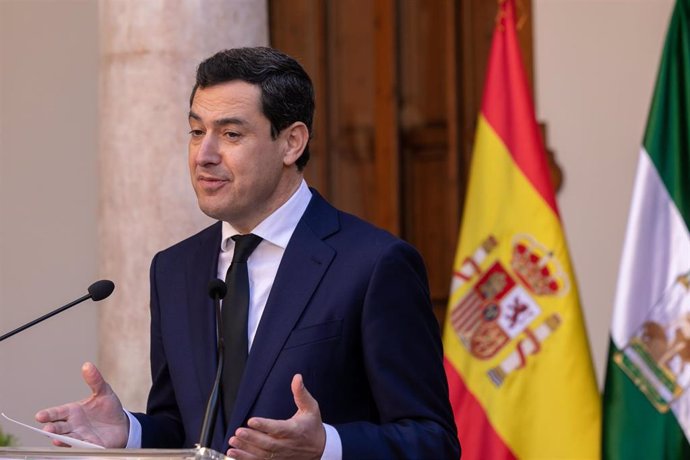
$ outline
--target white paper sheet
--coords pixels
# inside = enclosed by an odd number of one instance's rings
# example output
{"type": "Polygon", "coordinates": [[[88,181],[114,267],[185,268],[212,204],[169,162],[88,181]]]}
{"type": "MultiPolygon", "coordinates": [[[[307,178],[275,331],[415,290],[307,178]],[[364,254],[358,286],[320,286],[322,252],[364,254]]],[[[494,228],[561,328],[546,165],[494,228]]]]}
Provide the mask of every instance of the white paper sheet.
{"type": "Polygon", "coordinates": [[[80,448],[86,448],[105,449],[104,447],[91,443],[66,436],[47,432],[42,430],[20,422],[9,417],[5,413],[0,413],[4,418],[14,423],[31,430],[48,437],[59,441],[70,446],[80,448]]]}

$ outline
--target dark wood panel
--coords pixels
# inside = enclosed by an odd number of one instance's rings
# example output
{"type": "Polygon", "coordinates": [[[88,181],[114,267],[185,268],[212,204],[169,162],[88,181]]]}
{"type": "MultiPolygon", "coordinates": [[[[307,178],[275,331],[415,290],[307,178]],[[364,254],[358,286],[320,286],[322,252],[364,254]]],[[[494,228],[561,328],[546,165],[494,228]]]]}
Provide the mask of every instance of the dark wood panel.
{"type": "Polygon", "coordinates": [[[330,168],[329,177],[331,184],[331,200],[341,208],[370,220],[375,216],[374,204],[376,197],[374,142],[375,51],[373,45],[375,37],[373,26],[374,10],[372,3],[366,0],[329,1],[328,33],[329,37],[328,59],[329,105],[328,109],[329,119],[330,168]]]}
{"type": "Polygon", "coordinates": [[[402,209],[403,223],[402,236],[420,250],[428,266],[431,294],[438,317],[442,319],[447,301],[449,282],[458,230],[458,210],[457,113],[455,15],[455,2],[443,1],[406,0],[400,3],[399,67],[401,100],[400,113],[401,120],[402,182],[402,209]]]}
{"type": "MultiPolygon", "coordinates": [[[[314,80],[317,93],[317,110],[311,162],[306,171],[307,180],[337,206],[390,230],[415,245],[426,259],[434,309],[441,322],[444,315],[478,113],[480,109],[487,61],[499,0],[269,0],[271,44],[299,58],[314,80]]],[[[530,83],[532,78],[531,0],[517,0],[521,19],[520,40],[530,83]]]]}
{"type": "Polygon", "coordinates": [[[398,42],[397,0],[375,0],[374,5],[374,56],[375,60],[374,75],[375,85],[374,108],[374,134],[375,174],[374,181],[376,188],[373,196],[377,199],[372,207],[374,212],[371,221],[395,234],[400,234],[401,228],[399,129],[398,42]]]}
{"type": "Polygon", "coordinates": [[[270,5],[269,23],[270,41],[272,45],[298,59],[313,80],[316,94],[316,113],[310,145],[311,158],[305,172],[308,183],[326,196],[331,194],[328,178],[329,163],[328,124],[328,101],[329,89],[327,81],[328,36],[326,32],[327,4],[322,0],[271,0],[270,5]]]}

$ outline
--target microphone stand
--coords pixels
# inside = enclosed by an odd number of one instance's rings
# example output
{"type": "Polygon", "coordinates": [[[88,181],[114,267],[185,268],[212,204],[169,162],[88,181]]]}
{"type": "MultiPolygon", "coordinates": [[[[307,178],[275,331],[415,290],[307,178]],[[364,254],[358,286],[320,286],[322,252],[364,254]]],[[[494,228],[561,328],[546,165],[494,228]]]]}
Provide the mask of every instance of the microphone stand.
{"type": "Polygon", "coordinates": [[[25,324],[16,328],[11,331],[0,336],[0,342],[41,322],[74,306],[89,299],[92,299],[97,302],[106,298],[114,291],[114,283],[109,280],[101,280],[94,283],[87,289],[89,293],[67,304],[25,324]]]}
{"type": "Polygon", "coordinates": [[[204,448],[209,448],[218,412],[220,387],[224,364],[224,348],[221,308],[220,300],[225,297],[226,289],[225,283],[220,280],[214,280],[210,283],[209,290],[209,296],[213,297],[216,315],[216,331],[218,339],[217,352],[218,357],[216,377],[208,400],[204,417],[200,436],[199,447],[204,448]],[[222,287],[214,285],[219,282],[222,283],[222,287]]]}
{"type": "Polygon", "coordinates": [[[28,328],[65,310],[92,297],[88,294],[68,304],[38,318],[15,329],[1,336],[0,337],[0,342],[28,328]]]}

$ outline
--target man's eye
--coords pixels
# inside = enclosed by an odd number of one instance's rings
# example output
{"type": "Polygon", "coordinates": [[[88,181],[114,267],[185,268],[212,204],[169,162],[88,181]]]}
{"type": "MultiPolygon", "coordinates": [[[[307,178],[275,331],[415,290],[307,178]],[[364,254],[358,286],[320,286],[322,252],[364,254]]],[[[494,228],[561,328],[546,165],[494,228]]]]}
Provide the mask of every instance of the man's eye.
{"type": "Polygon", "coordinates": [[[241,137],[241,134],[236,132],[228,132],[224,133],[225,136],[231,139],[237,139],[241,137]]]}
{"type": "Polygon", "coordinates": [[[188,133],[193,137],[198,137],[203,135],[203,131],[201,130],[197,130],[193,129],[188,133]]]}

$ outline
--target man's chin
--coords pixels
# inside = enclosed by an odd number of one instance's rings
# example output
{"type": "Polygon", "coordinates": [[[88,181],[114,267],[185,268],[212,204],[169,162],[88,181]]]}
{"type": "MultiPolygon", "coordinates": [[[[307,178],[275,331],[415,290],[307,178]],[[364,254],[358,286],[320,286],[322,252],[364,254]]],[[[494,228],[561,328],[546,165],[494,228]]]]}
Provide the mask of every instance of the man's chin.
{"type": "Polygon", "coordinates": [[[227,217],[223,211],[219,206],[214,206],[208,203],[198,200],[198,204],[200,209],[203,213],[211,218],[218,220],[227,220],[227,217]]]}

